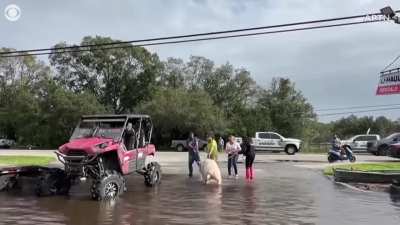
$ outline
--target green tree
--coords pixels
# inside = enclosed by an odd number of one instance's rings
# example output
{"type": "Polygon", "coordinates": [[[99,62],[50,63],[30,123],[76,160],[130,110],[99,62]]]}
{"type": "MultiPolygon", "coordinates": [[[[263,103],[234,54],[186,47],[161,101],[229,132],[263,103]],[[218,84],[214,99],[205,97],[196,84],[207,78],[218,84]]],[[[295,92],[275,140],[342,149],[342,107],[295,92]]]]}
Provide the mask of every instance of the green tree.
{"type": "Polygon", "coordinates": [[[185,67],[185,75],[186,73],[185,79],[186,87],[190,89],[203,89],[204,87],[204,83],[207,79],[213,72],[214,68],[214,62],[204,57],[198,56],[191,56],[185,67]]]}
{"type": "MultiPolygon", "coordinates": [[[[17,137],[17,133],[23,133],[22,137],[33,136],[29,133],[37,124],[35,120],[39,114],[39,109],[33,93],[34,90],[39,90],[37,85],[41,80],[49,78],[51,74],[50,68],[43,63],[32,56],[23,56],[21,57],[1,57],[0,60],[0,136],[4,136],[9,138],[16,139],[17,137]]],[[[0,51],[11,51],[15,49],[1,48],[0,51]]]]}
{"type": "Polygon", "coordinates": [[[168,61],[163,62],[163,68],[160,79],[159,84],[159,85],[163,87],[174,88],[185,88],[185,64],[183,60],[181,59],[175,58],[171,58],[171,57],[166,60],[168,61]]]}
{"type": "Polygon", "coordinates": [[[204,78],[203,85],[204,90],[209,93],[215,104],[221,108],[223,108],[228,118],[232,117],[239,111],[247,107],[249,102],[254,96],[256,88],[255,81],[250,77],[250,73],[244,69],[236,69],[230,64],[225,64],[215,69],[209,76],[204,78]]]}
{"type": "Polygon", "coordinates": [[[56,84],[53,80],[47,80],[42,82],[42,90],[38,95],[38,101],[41,112],[38,129],[38,136],[34,139],[43,145],[51,147],[58,146],[66,142],[69,138],[80,117],[86,114],[100,114],[105,112],[104,108],[91,93],[86,92],[80,93],[75,93],[71,91],[63,89],[60,85],[56,84]]]}
{"type": "Polygon", "coordinates": [[[217,133],[223,131],[225,127],[225,120],[222,112],[218,107],[214,106],[212,101],[206,92],[200,90],[192,91],[181,89],[159,89],[150,101],[143,104],[140,108],[142,112],[150,114],[154,123],[157,138],[164,144],[177,136],[186,136],[191,131],[195,132],[197,135],[204,136],[207,132],[212,131],[217,133]]]}
{"type": "Polygon", "coordinates": [[[315,116],[312,105],[307,100],[300,91],[296,90],[295,85],[289,79],[283,78],[274,78],[269,89],[262,91],[261,96],[257,104],[260,109],[265,112],[265,116],[270,118],[272,125],[271,129],[277,131],[285,136],[295,136],[302,137],[304,133],[306,124],[315,120],[315,116]]]}
{"type": "MultiPolygon", "coordinates": [[[[96,96],[99,102],[112,109],[115,113],[119,113],[133,111],[138,104],[144,101],[149,100],[152,93],[156,88],[155,84],[161,71],[162,65],[156,54],[152,54],[142,47],[135,47],[129,44],[125,44],[123,48],[101,49],[94,47],[90,47],[91,51],[56,53],[49,56],[51,65],[56,69],[57,73],[56,79],[64,86],[68,89],[77,93],[90,92],[96,96]]],[[[92,45],[108,43],[116,41],[109,38],[96,36],[96,37],[84,37],[80,45],[92,45]]],[[[60,47],[67,46],[64,42],[56,45],[56,47],[60,47]]]]}
{"type": "Polygon", "coordinates": [[[64,89],[51,80],[44,80],[40,84],[36,84],[40,89],[36,91],[31,89],[31,87],[18,85],[8,89],[13,97],[2,110],[0,121],[0,125],[9,137],[17,140],[18,144],[23,145],[31,145],[43,147],[57,147],[68,139],[80,116],[84,114],[104,113],[104,107],[99,104],[94,96],[88,93],[83,93],[77,94],[64,89]]]}
{"type": "MultiPolygon", "coordinates": [[[[35,56],[23,56],[19,57],[0,57],[0,90],[5,88],[6,86],[17,85],[28,85],[32,86],[36,83],[42,79],[47,77],[50,73],[50,68],[41,61],[36,60],[35,56]]],[[[6,52],[16,50],[14,49],[4,48],[0,48],[0,52],[6,52]]]]}
{"type": "Polygon", "coordinates": [[[266,110],[259,107],[246,107],[236,112],[229,120],[229,129],[226,130],[225,134],[232,134],[237,135],[243,137],[254,137],[255,132],[260,131],[269,131],[272,127],[272,122],[270,119],[269,114],[266,110]]]}
{"type": "Polygon", "coordinates": [[[100,113],[104,112],[104,107],[100,105],[94,96],[88,92],[75,93],[62,87],[55,82],[52,77],[52,70],[42,62],[31,56],[20,57],[0,58],[0,136],[5,136],[16,140],[19,145],[33,145],[43,147],[56,147],[68,139],[80,116],[84,114],[100,113]]]}

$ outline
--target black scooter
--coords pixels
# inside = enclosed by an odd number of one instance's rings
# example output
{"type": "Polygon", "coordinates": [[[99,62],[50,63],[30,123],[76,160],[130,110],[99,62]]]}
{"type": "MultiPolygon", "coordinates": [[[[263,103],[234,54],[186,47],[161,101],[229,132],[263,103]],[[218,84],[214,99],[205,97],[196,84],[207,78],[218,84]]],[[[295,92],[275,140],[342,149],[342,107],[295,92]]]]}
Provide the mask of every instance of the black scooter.
{"type": "Polygon", "coordinates": [[[331,163],[338,161],[349,160],[350,162],[354,162],[356,161],[356,157],[354,155],[350,147],[348,146],[341,146],[340,150],[338,150],[330,149],[328,153],[328,162],[331,163]]]}

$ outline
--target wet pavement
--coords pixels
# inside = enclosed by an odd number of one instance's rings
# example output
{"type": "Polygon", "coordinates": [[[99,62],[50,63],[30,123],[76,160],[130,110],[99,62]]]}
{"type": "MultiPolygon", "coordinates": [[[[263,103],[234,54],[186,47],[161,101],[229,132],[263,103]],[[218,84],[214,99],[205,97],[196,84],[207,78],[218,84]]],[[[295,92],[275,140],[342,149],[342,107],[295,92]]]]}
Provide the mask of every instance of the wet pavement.
{"type": "MultiPolygon", "coordinates": [[[[128,181],[128,192],[124,193],[117,201],[108,203],[92,201],[89,197],[88,185],[73,186],[70,196],[45,197],[41,198],[35,197],[29,188],[8,193],[0,193],[0,224],[40,224],[44,225],[63,224],[75,225],[84,224],[113,224],[117,225],[148,224],[278,224],[381,224],[389,225],[400,223],[400,198],[387,193],[371,192],[362,192],[333,183],[322,175],[321,170],[299,167],[299,163],[287,162],[256,163],[256,180],[249,182],[245,181],[242,175],[239,179],[226,179],[226,163],[220,163],[224,177],[222,186],[200,184],[198,175],[191,179],[186,176],[186,163],[180,162],[162,165],[164,172],[161,185],[155,188],[149,188],[145,187],[142,176],[131,176],[128,181]]],[[[239,164],[241,176],[244,172],[243,164],[239,164]]]]}

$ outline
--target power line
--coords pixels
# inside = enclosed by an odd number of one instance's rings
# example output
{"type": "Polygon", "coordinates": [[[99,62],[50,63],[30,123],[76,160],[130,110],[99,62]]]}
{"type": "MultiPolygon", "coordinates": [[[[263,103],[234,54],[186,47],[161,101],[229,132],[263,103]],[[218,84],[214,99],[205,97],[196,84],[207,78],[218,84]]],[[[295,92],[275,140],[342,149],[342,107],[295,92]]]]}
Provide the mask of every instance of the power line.
{"type": "Polygon", "coordinates": [[[316,114],[319,116],[330,116],[339,115],[352,114],[357,113],[372,112],[388,110],[399,110],[400,108],[400,107],[394,107],[392,108],[375,109],[369,110],[362,110],[358,111],[344,112],[333,113],[323,114],[316,114]]]}
{"type": "Polygon", "coordinates": [[[400,106],[400,104],[383,104],[379,105],[371,105],[359,106],[343,107],[332,108],[318,109],[313,110],[315,111],[332,111],[341,110],[354,109],[371,108],[383,107],[392,106],[400,106]]]}
{"type": "Polygon", "coordinates": [[[399,54],[396,58],[383,69],[382,72],[386,70],[390,67],[399,59],[400,59],[400,55],[399,54]]]}
{"type": "MultiPolygon", "coordinates": [[[[1,55],[0,53],[0,58],[14,57],[31,56],[45,55],[58,54],[72,52],[81,52],[103,50],[126,48],[139,47],[161,45],[174,44],[183,43],[204,41],[222,39],[253,36],[262,35],[281,33],[309,30],[336,27],[370,23],[381,22],[381,20],[371,20],[373,21],[368,21],[352,22],[335,24],[315,26],[310,27],[296,28],[280,30],[272,31],[260,32],[241,34],[212,37],[192,39],[181,40],[173,41],[157,42],[141,44],[133,45],[123,45],[107,47],[98,48],[90,49],[81,49],[84,47],[78,46],[71,46],[64,51],[42,52],[34,53],[26,53],[18,54],[8,53],[11,55],[1,55]]],[[[93,45],[93,47],[97,47],[97,45],[93,45]]],[[[23,52],[28,52],[24,50],[23,52]]]]}
{"type": "MultiPolygon", "coordinates": [[[[298,22],[275,25],[254,27],[228,30],[209,32],[184,35],[169,36],[156,38],[143,39],[128,41],[109,42],[109,43],[94,44],[75,46],[58,47],[48,48],[34,49],[4,52],[0,53],[0,55],[5,55],[19,53],[35,52],[46,51],[62,50],[69,49],[73,49],[76,47],[84,48],[85,47],[111,46],[113,45],[128,44],[144,42],[157,41],[165,40],[186,38],[204,36],[217,35],[231,33],[235,33],[249,31],[270,29],[275,28],[305,25],[316,23],[323,23],[343,20],[347,20],[361,18],[365,18],[368,16],[375,16],[382,15],[382,13],[373,13],[371,14],[367,14],[351,16],[325,19],[298,22]]],[[[398,10],[396,13],[400,11],[398,10]]]]}
{"type": "MultiPolygon", "coordinates": [[[[395,109],[400,109],[400,104],[384,104],[380,105],[369,105],[363,106],[343,107],[330,108],[322,109],[315,109],[314,112],[323,111],[334,111],[343,110],[358,109],[377,108],[379,109],[372,109],[357,111],[346,111],[321,114],[317,113],[315,114],[319,116],[339,115],[344,114],[348,114],[360,112],[366,112],[379,111],[395,109]],[[382,108],[378,108],[381,107],[388,107],[391,106],[397,106],[399,107],[382,108]]],[[[307,114],[307,112],[301,111],[296,111],[294,112],[289,113],[291,114],[307,114]]]]}

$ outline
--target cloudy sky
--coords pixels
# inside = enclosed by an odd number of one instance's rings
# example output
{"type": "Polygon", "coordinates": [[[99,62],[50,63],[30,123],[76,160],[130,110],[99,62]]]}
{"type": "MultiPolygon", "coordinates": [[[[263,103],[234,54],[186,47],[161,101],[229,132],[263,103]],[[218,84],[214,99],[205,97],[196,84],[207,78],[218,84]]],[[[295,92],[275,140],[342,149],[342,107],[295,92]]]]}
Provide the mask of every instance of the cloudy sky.
{"type": "MultiPolygon", "coordinates": [[[[126,40],[184,34],[269,25],[308,20],[355,15],[378,12],[380,8],[389,5],[396,10],[400,8],[400,1],[354,0],[235,0],[115,0],[111,1],[89,0],[0,0],[0,13],[10,4],[17,4],[21,10],[21,18],[13,23],[0,14],[0,46],[24,49],[49,47],[61,41],[69,43],[79,43],[82,37],[89,35],[109,36],[115,39],[126,40]]],[[[259,84],[267,86],[272,77],[282,76],[291,78],[316,109],[386,104],[400,104],[399,95],[385,96],[375,96],[379,72],[400,53],[400,25],[385,22],[376,24],[365,24],[355,26],[261,36],[153,47],[148,50],[157,53],[162,60],[172,56],[187,59],[191,55],[207,56],[218,64],[229,62],[235,66],[247,68],[259,84]]],[[[394,119],[400,118],[399,110],[356,115],[384,115],[394,119]]],[[[337,119],[338,116],[323,117],[319,120],[326,121],[337,119]]]]}

